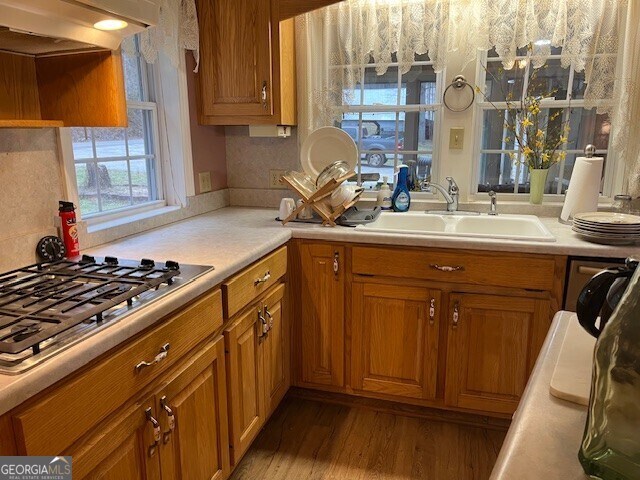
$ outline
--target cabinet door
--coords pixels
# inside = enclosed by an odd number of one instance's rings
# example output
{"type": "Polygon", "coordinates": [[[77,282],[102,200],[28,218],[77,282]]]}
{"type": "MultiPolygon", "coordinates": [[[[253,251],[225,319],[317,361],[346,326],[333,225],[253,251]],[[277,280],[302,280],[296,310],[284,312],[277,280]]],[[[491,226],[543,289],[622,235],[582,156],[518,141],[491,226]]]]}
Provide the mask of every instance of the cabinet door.
{"type": "Polygon", "coordinates": [[[344,248],[328,244],[300,244],[302,285],[301,290],[301,316],[298,333],[301,345],[301,354],[299,359],[302,383],[338,386],[344,386],[344,248]]]}
{"type": "Polygon", "coordinates": [[[74,478],[86,479],[119,480],[123,479],[140,480],[160,480],[160,468],[158,446],[155,440],[153,422],[158,418],[152,397],[137,402],[105,425],[99,426],[95,435],[87,439],[82,439],[63,454],[73,456],[73,468],[74,478]],[[150,413],[153,420],[147,418],[145,411],[150,408],[150,413]]]}
{"type": "Polygon", "coordinates": [[[202,115],[207,116],[233,115],[254,116],[272,115],[273,111],[272,90],[271,41],[271,5],[269,0],[198,0],[197,4],[200,32],[200,50],[199,91],[202,115]]]}
{"type": "Polygon", "coordinates": [[[448,341],[445,400],[448,405],[491,412],[513,413],[516,409],[538,351],[536,331],[548,326],[549,300],[488,295],[464,294],[451,294],[448,315],[448,341]]]}
{"type": "Polygon", "coordinates": [[[263,333],[260,318],[262,311],[260,304],[256,304],[246,313],[240,314],[238,319],[224,332],[227,368],[227,379],[230,422],[231,464],[236,465],[262,427],[265,418],[263,374],[264,370],[261,345],[263,333]]]}
{"type": "Polygon", "coordinates": [[[270,415],[279,404],[289,387],[289,352],[288,345],[289,341],[288,326],[288,320],[284,310],[283,300],[285,291],[285,285],[281,284],[269,295],[265,299],[263,303],[264,316],[270,327],[267,335],[263,337],[262,347],[264,359],[264,375],[266,416],[270,415]]]}
{"type": "Polygon", "coordinates": [[[156,395],[157,409],[162,429],[162,437],[160,449],[161,468],[163,478],[190,480],[218,480],[226,478],[230,470],[228,439],[227,399],[224,348],[224,341],[221,337],[213,343],[209,343],[200,354],[190,359],[168,382],[156,395]]]}
{"type": "Polygon", "coordinates": [[[352,384],[355,389],[404,397],[434,399],[436,394],[438,347],[438,320],[440,313],[440,291],[419,287],[407,287],[385,284],[354,283],[353,289],[352,346],[352,384]]]}

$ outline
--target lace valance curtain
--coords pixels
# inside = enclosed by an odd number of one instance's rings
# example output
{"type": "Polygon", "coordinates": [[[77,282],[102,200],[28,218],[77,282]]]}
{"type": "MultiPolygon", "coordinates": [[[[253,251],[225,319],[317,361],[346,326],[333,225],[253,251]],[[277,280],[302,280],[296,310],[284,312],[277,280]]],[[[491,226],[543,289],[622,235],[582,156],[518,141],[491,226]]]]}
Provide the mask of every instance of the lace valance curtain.
{"type": "MultiPolygon", "coordinates": [[[[179,63],[179,57],[184,49],[192,51],[196,62],[196,73],[199,65],[199,31],[195,4],[195,0],[160,0],[158,25],[148,28],[139,35],[140,51],[145,60],[149,63],[155,63],[160,52],[164,53],[170,60],[173,66],[177,67],[179,63]]],[[[127,38],[122,42],[122,48],[132,55],[135,51],[132,38],[127,38]]]]}
{"type": "MultiPolygon", "coordinates": [[[[297,19],[297,31],[300,138],[316,128],[339,121],[341,113],[334,107],[351,103],[353,92],[362,75],[364,67],[372,57],[379,75],[385,73],[395,53],[401,72],[408,72],[415,55],[428,53],[436,72],[442,71],[451,55],[461,56],[466,63],[476,61],[479,50],[495,49],[502,58],[506,70],[514,65],[517,49],[532,44],[532,64],[537,67],[543,65],[551,53],[551,47],[562,47],[561,64],[565,68],[572,64],[577,72],[585,71],[587,86],[584,103],[611,114],[610,107],[602,106],[600,100],[613,98],[616,81],[616,55],[631,5],[639,3],[635,0],[347,0],[326,8],[309,13],[297,19]]],[[[614,125],[618,132],[628,125],[614,125]]],[[[635,30],[638,24],[627,24],[635,30]]],[[[451,78],[458,72],[449,72],[451,78]]]]}

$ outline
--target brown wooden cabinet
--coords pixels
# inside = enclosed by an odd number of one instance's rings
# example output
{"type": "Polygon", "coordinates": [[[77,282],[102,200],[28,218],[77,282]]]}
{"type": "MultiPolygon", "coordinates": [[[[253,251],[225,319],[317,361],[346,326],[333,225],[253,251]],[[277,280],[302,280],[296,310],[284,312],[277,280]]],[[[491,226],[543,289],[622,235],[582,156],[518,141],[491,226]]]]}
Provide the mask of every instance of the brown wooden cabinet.
{"type": "Polygon", "coordinates": [[[323,385],[340,387],[344,385],[344,347],[345,277],[345,247],[324,243],[300,243],[299,247],[300,263],[299,294],[300,316],[296,330],[296,340],[299,344],[299,375],[298,384],[303,385],[323,385]]]}
{"type": "Polygon", "coordinates": [[[245,313],[240,315],[224,333],[227,356],[227,370],[230,416],[230,431],[231,461],[233,465],[237,464],[261,428],[265,420],[265,412],[263,390],[263,356],[260,344],[263,333],[261,319],[261,308],[256,305],[245,313]]]}
{"type": "Polygon", "coordinates": [[[227,372],[229,396],[231,463],[236,466],[270,415],[282,399],[289,387],[288,329],[283,304],[285,289],[284,283],[275,286],[261,298],[245,309],[224,332],[227,357],[227,372]]]}
{"type": "Polygon", "coordinates": [[[133,404],[100,428],[97,434],[84,441],[79,443],[78,447],[73,447],[64,454],[73,456],[73,470],[74,478],[83,479],[102,479],[117,480],[125,478],[132,480],[160,480],[160,464],[155,443],[153,428],[144,411],[148,409],[152,417],[156,418],[158,413],[154,406],[154,396],[149,396],[133,404]]]}
{"type": "Polygon", "coordinates": [[[411,398],[434,399],[436,395],[438,356],[438,335],[441,291],[420,287],[405,287],[384,283],[355,283],[353,287],[352,304],[351,382],[353,389],[411,398]]]}
{"type": "Polygon", "coordinates": [[[198,77],[198,98],[200,123],[210,125],[295,124],[295,72],[294,27],[293,19],[280,21],[278,0],[198,0],[197,4],[200,33],[200,63],[198,77]]]}
{"type": "Polygon", "coordinates": [[[534,298],[455,293],[450,296],[448,314],[447,361],[445,399],[447,405],[490,412],[505,413],[514,413],[527,381],[540,346],[536,340],[549,328],[549,301],[534,298]]]}
{"type": "Polygon", "coordinates": [[[163,478],[190,480],[222,480],[230,473],[228,437],[227,398],[224,347],[224,341],[221,337],[206,348],[203,354],[186,363],[183,368],[170,378],[165,385],[156,393],[155,397],[162,434],[159,450],[163,478]]]}
{"type": "Polygon", "coordinates": [[[78,53],[51,55],[25,55],[21,53],[0,52],[0,127],[45,127],[50,126],[125,127],[128,123],[121,55],[118,51],[91,51],[78,53]]]}
{"type": "Polygon", "coordinates": [[[267,417],[276,409],[286,393],[290,385],[289,344],[290,340],[288,316],[283,313],[287,310],[284,304],[285,285],[280,285],[262,301],[265,319],[269,324],[269,330],[267,335],[263,337],[265,405],[267,417]]]}

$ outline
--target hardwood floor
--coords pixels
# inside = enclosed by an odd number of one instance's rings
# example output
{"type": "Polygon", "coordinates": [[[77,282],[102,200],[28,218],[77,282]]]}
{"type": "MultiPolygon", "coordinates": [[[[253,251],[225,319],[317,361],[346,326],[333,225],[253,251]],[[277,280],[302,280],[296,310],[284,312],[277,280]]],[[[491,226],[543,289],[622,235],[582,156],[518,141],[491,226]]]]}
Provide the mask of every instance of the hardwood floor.
{"type": "Polygon", "coordinates": [[[437,480],[484,480],[488,479],[507,431],[495,430],[405,416],[291,397],[287,397],[267,424],[234,472],[231,479],[344,480],[387,480],[422,479],[437,480]]]}

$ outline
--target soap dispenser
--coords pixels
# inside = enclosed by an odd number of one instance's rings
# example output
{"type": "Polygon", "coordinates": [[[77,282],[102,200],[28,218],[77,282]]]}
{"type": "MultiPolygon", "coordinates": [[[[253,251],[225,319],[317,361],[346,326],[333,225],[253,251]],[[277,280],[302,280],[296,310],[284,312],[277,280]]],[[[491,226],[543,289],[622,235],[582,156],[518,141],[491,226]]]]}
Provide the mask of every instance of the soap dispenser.
{"type": "Polygon", "coordinates": [[[388,182],[388,177],[384,176],[383,178],[383,182],[379,189],[377,193],[377,198],[376,205],[380,207],[383,210],[391,210],[392,206],[392,193],[389,187],[388,182]]]}
{"type": "Polygon", "coordinates": [[[395,212],[407,212],[409,209],[411,200],[407,182],[408,178],[409,169],[407,165],[400,165],[398,171],[398,180],[392,198],[392,207],[395,212]]]}

